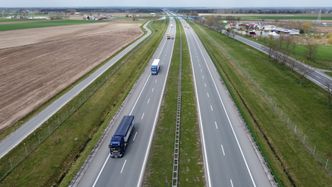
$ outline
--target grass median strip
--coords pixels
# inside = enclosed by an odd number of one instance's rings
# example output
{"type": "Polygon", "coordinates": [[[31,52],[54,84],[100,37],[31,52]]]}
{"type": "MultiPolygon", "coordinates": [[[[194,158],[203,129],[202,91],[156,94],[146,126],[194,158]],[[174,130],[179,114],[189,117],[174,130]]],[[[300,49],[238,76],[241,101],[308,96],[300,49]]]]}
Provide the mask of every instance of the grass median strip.
{"type": "Polygon", "coordinates": [[[192,78],[189,54],[185,37],[181,24],[177,20],[177,33],[174,50],[165,93],[156,130],[153,141],[145,175],[144,186],[171,186],[174,141],[175,131],[175,124],[177,104],[177,90],[180,56],[180,29],[182,34],[183,56],[182,90],[181,132],[180,147],[179,186],[204,186],[203,173],[201,158],[201,153],[197,117],[192,78]]]}
{"type": "Polygon", "coordinates": [[[332,131],[329,124],[332,124],[332,107],[328,100],[327,94],[320,88],[283,65],[274,62],[270,62],[268,56],[253,49],[243,44],[202,26],[193,23],[193,27],[200,37],[228,88],[231,94],[247,124],[253,136],[274,174],[278,183],[282,186],[328,186],[332,183],[332,179],[324,165],[319,160],[322,158],[331,160],[332,146],[329,141],[332,136],[332,131]]]}
{"type": "MultiPolygon", "coordinates": [[[[150,37],[122,59],[121,61],[117,63],[98,79],[96,82],[102,82],[102,86],[95,90],[95,92],[70,116],[43,142],[22,162],[9,173],[9,175],[0,182],[0,186],[45,186],[58,185],[76,160],[75,166],[79,167],[80,163],[83,163],[85,159],[90,152],[95,142],[97,142],[104,129],[108,124],[108,122],[118,109],[138,77],[143,71],[147,63],[158,45],[163,34],[166,28],[166,21],[156,21],[151,23],[153,33],[150,37]]],[[[1,160],[2,163],[7,162],[13,157],[25,153],[17,152],[12,152],[1,160]]],[[[70,109],[72,104],[84,96],[84,91],[65,107],[70,109]]],[[[65,177],[68,186],[71,178],[78,169],[72,169],[70,175],[65,177]]],[[[30,137],[25,141],[32,141],[34,137],[30,137]]],[[[58,115],[65,111],[62,108],[58,115]]],[[[41,129],[36,130],[41,132],[41,129]]]]}

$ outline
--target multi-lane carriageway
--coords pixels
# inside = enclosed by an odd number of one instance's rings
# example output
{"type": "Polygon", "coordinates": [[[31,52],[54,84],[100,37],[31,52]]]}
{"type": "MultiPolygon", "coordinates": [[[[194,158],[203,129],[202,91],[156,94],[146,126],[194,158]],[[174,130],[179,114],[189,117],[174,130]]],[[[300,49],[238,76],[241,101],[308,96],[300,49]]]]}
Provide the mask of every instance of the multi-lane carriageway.
{"type": "MultiPolygon", "coordinates": [[[[267,187],[272,185],[269,179],[270,174],[262,162],[262,157],[254,147],[248,134],[245,125],[235,107],[225,87],[222,83],[220,77],[204,47],[195,33],[185,21],[181,19],[182,26],[184,26],[191,58],[197,103],[197,109],[199,120],[206,185],[207,186],[260,186],[267,187]]],[[[149,153],[154,130],[156,126],[160,107],[165,87],[173,50],[174,46],[174,40],[168,40],[164,37],[150,61],[150,64],[154,58],[161,58],[161,72],[156,76],[151,76],[149,66],[147,67],[128,97],[119,114],[112,123],[112,127],[105,137],[82,173],[79,177],[74,186],[141,186],[149,153]],[[129,146],[124,157],[120,159],[110,159],[108,145],[110,139],[122,117],[128,114],[135,115],[135,129],[132,134],[129,146]]],[[[167,32],[176,35],[175,20],[171,17],[167,32]]]]}
{"type": "MultiPolygon", "coordinates": [[[[157,76],[152,76],[150,72],[150,66],[147,67],[124,104],[117,118],[112,125],[114,127],[107,134],[100,145],[100,149],[97,150],[94,156],[88,165],[86,170],[74,186],[116,186],[127,187],[140,186],[142,183],[143,177],[146,164],[154,131],[157,121],[160,107],[165,87],[173,50],[175,40],[168,40],[164,36],[161,42],[149,63],[151,63],[156,57],[160,59],[161,70],[157,76]],[[111,137],[120,121],[123,116],[128,114],[135,115],[135,120],[134,121],[135,129],[133,130],[129,145],[123,158],[119,159],[110,159],[108,145],[111,137]]],[[[176,33],[175,20],[171,18],[166,32],[175,36],[176,33]]]]}

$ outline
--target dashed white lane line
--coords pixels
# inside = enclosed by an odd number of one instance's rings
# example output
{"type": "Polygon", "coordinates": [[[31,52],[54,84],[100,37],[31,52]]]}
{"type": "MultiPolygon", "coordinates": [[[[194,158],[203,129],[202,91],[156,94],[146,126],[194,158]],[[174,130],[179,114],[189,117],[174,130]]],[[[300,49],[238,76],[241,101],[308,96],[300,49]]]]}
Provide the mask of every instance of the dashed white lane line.
{"type": "Polygon", "coordinates": [[[154,88],[152,88],[152,92],[154,92],[154,88]]]}
{"type": "Polygon", "coordinates": [[[110,157],[110,154],[108,154],[108,156],[104,163],[103,164],[103,165],[97,176],[97,177],[92,186],[93,187],[95,187],[101,174],[103,170],[106,165],[106,164],[108,161],[110,157]]]}
{"type": "Polygon", "coordinates": [[[155,79],[155,83],[157,83],[157,79],[155,79]]]}
{"type": "Polygon", "coordinates": [[[135,140],[138,132],[136,131],[134,136],[133,139],[133,143],[135,140]]]}
{"type": "Polygon", "coordinates": [[[211,104],[210,103],[210,108],[212,112],[213,110],[213,108],[211,104]]]}
{"type": "Polygon", "coordinates": [[[218,125],[216,121],[214,122],[216,129],[218,129],[218,125]]]}
{"type": "Polygon", "coordinates": [[[150,98],[148,98],[147,103],[148,105],[150,101],[150,98]]]}
{"type": "Polygon", "coordinates": [[[200,70],[202,73],[202,68],[200,70]]]}
{"type": "Polygon", "coordinates": [[[204,86],[207,87],[207,84],[205,83],[204,82],[204,86]]]}
{"type": "Polygon", "coordinates": [[[231,178],[230,181],[231,187],[235,187],[234,186],[231,178]]]}
{"type": "Polygon", "coordinates": [[[225,156],[225,152],[222,144],[221,143],[221,147],[223,155],[224,156],[225,156]]]}
{"type": "Polygon", "coordinates": [[[208,92],[206,93],[208,98],[210,97],[209,93],[208,92]]]}
{"type": "Polygon", "coordinates": [[[202,77],[203,81],[205,78],[205,76],[203,74],[202,77]]]}
{"type": "Polygon", "coordinates": [[[123,171],[126,164],[127,160],[125,160],[120,172],[122,174],[123,171]]]}
{"type": "Polygon", "coordinates": [[[141,121],[144,117],[144,112],[141,117],[141,121]]]}

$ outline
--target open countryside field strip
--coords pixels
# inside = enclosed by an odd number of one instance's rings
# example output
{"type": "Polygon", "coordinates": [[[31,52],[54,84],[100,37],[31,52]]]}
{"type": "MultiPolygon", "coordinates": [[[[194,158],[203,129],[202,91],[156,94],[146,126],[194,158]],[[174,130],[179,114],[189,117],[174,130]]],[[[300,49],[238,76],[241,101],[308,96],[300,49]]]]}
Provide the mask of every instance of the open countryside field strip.
{"type": "MultiPolygon", "coordinates": [[[[308,60],[307,57],[307,53],[308,49],[305,45],[297,44],[292,44],[291,47],[287,47],[284,41],[281,46],[281,52],[282,52],[299,60],[313,67],[325,69],[330,70],[332,70],[332,52],[331,54],[332,49],[332,45],[317,45],[315,60],[308,60]]],[[[257,38],[255,41],[260,43],[266,46],[268,46],[269,42],[267,38],[257,38]]],[[[275,39],[276,46],[279,46],[279,41],[275,39]]],[[[249,37],[245,37],[247,38],[252,40],[253,39],[249,37]]]]}
{"type": "MultiPolygon", "coordinates": [[[[240,17],[241,20],[263,20],[261,19],[267,20],[271,19],[272,20],[317,20],[318,15],[318,11],[317,14],[224,14],[214,13],[216,14],[210,13],[202,13],[198,15],[205,16],[216,15],[221,16],[225,16],[223,17],[229,16],[240,17]]],[[[332,20],[332,16],[330,15],[326,15],[322,14],[321,16],[321,20],[332,20]]]]}
{"type": "MultiPolygon", "coordinates": [[[[58,185],[76,160],[77,160],[72,169],[66,177],[63,185],[67,186],[98,140],[112,117],[118,109],[133,85],[144,69],[154,50],[158,45],[166,27],[166,21],[157,21],[152,23],[153,36],[150,37],[122,59],[96,81],[96,85],[101,82],[102,86],[72,115],[48,138],[35,150],[2,181],[0,182],[0,186],[47,186],[58,185]]],[[[84,96],[85,90],[82,93],[66,106],[70,108],[72,103],[84,96]]],[[[66,110],[61,109],[60,113],[66,110]]],[[[86,89],[89,90],[92,85],[86,89]]]]}
{"type": "Polygon", "coordinates": [[[0,27],[0,31],[5,31],[23,29],[37,28],[46,27],[60,26],[69,25],[85,24],[90,23],[96,23],[95,21],[79,20],[54,20],[50,21],[33,21],[21,22],[8,24],[1,24],[0,27]]]}
{"type": "Polygon", "coordinates": [[[144,186],[171,186],[172,182],[172,173],[173,155],[175,131],[175,126],[177,103],[177,94],[178,78],[180,58],[180,32],[182,35],[183,64],[182,81],[182,101],[180,143],[180,155],[179,178],[179,186],[204,186],[203,171],[201,157],[201,152],[199,138],[199,133],[193,86],[190,59],[185,36],[181,24],[177,20],[177,33],[175,45],[164,98],[157,127],[154,137],[147,167],[145,174],[144,186]]]}
{"type": "Polygon", "coordinates": [[[287,186],[328,186],[332,183],[332,179],[325,169],[323,164],[319,163],[316,159],[320,157],[331,160],[332,146],[330,142],[332,135],[332,130],[329,125],[332,124],[332,107],[328,100],[327,93],[299,75],[291,71],[289,68],[275,62],[271,62],[268,56],[253,49],[243,44],[218,33],[207,28],[194,24],[193,27],[200,37],[224,80],[231,94],[245,119],[252,134],[259,146],[272,171],[280,185],[287,186]],[[310,154],[306,147],[308,145],[315,145],[315,155],[310,154]],[[303,133],[305,136],[298,136],[303,133]]]}
{"type": "MultiPolygon", "coordinates": [[[[140,24],[136,23],[113,24],[108,24],[96,25],[93,27],[83,27],[77,26],[82,29],[69,29],[64,32],[61,31],[46,35],[41,35],[41,38],[36,37],[32,40],[28,38],[28,42],[34,43],[26,46],[23,41],[21,46],[0,49],[0,78],[1,82],[0,89],[0,128],[6,127],[14,123],[38,107],[84,75],[120,49],[139,37],[143,33],[140,29],[140,24]]],[[[15,38],[17,31],[13,31],[11,38],[15,38]]],[[[5,33],[10,37],[10,32],[5,33]]],[[[6,43],[11,46],[10,42],[6,43]]]]}

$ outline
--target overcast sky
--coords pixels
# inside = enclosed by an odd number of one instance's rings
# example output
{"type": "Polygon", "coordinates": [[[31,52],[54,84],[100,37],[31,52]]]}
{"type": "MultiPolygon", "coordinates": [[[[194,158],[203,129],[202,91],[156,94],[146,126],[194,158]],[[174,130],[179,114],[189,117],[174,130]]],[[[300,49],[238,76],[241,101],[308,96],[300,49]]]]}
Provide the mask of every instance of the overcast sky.
{"type": "Polygon", "coordinates": [[[0,7],[67,7],[102,6],[128,6],[151,7],[217,7],[281,7],[332,7],[332,0],[0,0],[0,7]]]}

